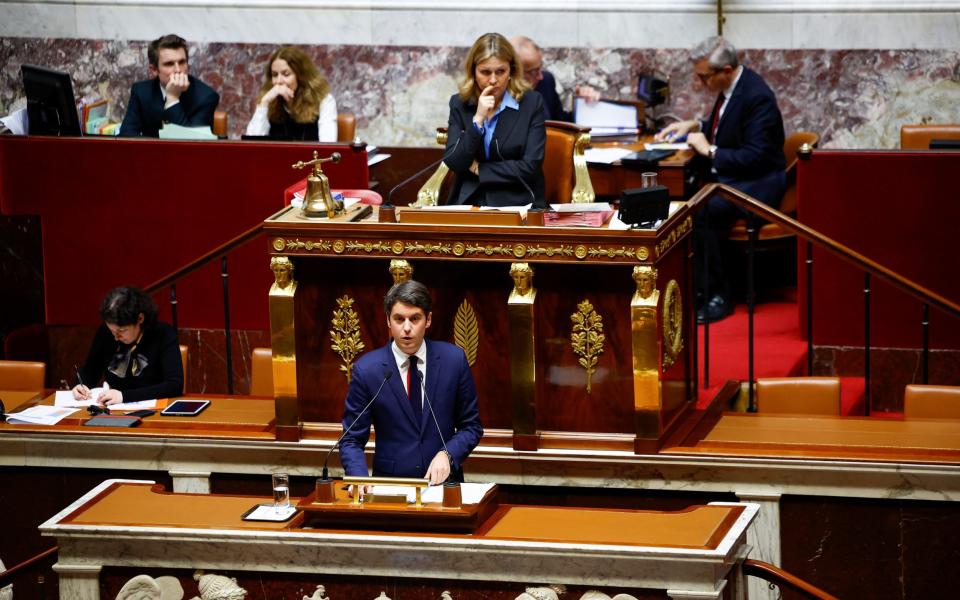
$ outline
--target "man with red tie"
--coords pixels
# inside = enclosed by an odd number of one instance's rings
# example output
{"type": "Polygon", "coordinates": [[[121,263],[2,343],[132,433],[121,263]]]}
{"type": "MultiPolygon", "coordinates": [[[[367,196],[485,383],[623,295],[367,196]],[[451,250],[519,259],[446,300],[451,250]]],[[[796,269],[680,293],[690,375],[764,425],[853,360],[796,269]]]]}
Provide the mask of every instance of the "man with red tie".
{"type": "MultiPolygon", "coordinates": [[[[718,94],[711,113],[706,119],[675,122],[656,135],[658,141],[676,140],[685,136],[690,147],[710,162],[708,179],[729,185],[774,208],[778,207],[785,191],[784,126],[774,93],[756,72],[739,64],[735,47],[722,37],[711,37],[695,47],[691,53],[695,76],[710,91],[718,94]]],[[[697,316],[699,322],[710,322],[724,318],[733,311],[728,281],[724,275],[719,250],[719,237],[735,220],[744,216],[743,211],[718,196],[708,202],[709,228],[701,226],[698,232],[698,252],[706,251],[709,256],[709,272],[702,274],[702,259],[696,260],[696,289],[699,294],[704,288],[704,277],[709,288],[709,297],[704,297],[697,316]]]]}
{"type": "Polygon", "coordinates": [[[364,451],[372,424],[376,431],[373,476],[427,478],[433,486],[448,479],[463,481],[462,465],[484,433],[479,418],[476,388],[463,350],[454,344],[424,339],[431,322],[432,301],[426,286],[413,280],[393,285],[383,301],[392,340],[387,345],[365,354],[354,364],[344,410],[343,427],[351,429],[343,438],[340,450],[341,463],[347,476],[366,476],[368,472],[364,451]]]}

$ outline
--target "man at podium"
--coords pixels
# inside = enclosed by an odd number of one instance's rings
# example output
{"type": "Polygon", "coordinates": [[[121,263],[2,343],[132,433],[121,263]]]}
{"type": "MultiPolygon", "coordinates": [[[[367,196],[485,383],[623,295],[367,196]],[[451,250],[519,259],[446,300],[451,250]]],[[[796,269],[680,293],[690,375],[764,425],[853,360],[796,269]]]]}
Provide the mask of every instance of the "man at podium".
{"type": "Polygon", "coordinates": [[[363,355],[354,365],[345,404],[343,423],[345,432],[340,449],[341,462],[346,476],[364,476],[368,474],[364,451],[373,424],[376,431],[373,476],[392,477],[428,478],[433,486],[450,479],[463,481],[462,463],[478,443],[483,433],[479,417],[476,388],[464,352],[454,344],[424,339],[431,322],[432,301],[426,286],[411,280],[394,285],[385,296],[384,304],[391,341],[386,345],[363,355]]]}

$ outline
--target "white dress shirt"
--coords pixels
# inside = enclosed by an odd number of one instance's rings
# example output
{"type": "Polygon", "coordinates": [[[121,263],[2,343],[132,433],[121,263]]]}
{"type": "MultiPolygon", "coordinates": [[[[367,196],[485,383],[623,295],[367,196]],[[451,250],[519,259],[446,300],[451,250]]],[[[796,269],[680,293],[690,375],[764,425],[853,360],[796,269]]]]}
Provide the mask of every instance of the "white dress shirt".
{"type": "MultiPolygon", "coordinates": [[[[409,396],[409,390],[407,386],[407,372],[409,369],[409,362],[410,356],[399,349],[395,342],[391,342],[391,346],[398,368],[404,388],[409,396]]],[[[427,349],[425,341],[420,347],[415,354],[418,359],[422,378],[425,386],[427,349]]],[[[423,402],[423,394],[421,394],[421,406],[423,402]]]]}

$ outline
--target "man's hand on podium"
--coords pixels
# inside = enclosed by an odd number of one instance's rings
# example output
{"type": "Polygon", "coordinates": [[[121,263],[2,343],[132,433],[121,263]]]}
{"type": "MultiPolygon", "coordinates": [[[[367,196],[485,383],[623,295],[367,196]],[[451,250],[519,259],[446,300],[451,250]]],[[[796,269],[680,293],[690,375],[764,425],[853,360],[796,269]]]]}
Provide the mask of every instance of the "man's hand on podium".
{"type": "Polygon", "coordinates": [[[433,486],[442,484],[450,476],[451,468],[449,458],[446,451],[442,450],[433,458],[425,476],[429,479],[431,485],[433,486]]]}

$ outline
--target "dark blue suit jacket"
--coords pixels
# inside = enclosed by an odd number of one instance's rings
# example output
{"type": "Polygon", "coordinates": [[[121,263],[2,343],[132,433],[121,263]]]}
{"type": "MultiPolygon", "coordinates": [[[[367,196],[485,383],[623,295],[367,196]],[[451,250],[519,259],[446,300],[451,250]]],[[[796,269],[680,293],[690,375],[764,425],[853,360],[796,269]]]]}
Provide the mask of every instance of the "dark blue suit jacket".
{"type": "Polygon", "coordinates": [[[180,102],[164,110],[164,100],[157,78],[137,82],[132,87],[127,109],[118,135],[132,137],[140,136],[151,137],[158,137],[162,123],[167,122],[185,126],[212,126],[214,112],[219,102],[219,96],[214,90],[192,75],[188,75],[190,86],[180,97],[180,102]]]}
{"type": "Polygon", "coordinates": [[[532,90],[525,93],[519,103],[519,110],[505,109],[500,114],[490,147],[490,159],[485,156],[483,137],[474,127],[472,120],[476,112],[476,102],[464,103],[457,94],[451,97],[445,162],[456,178],[447,204],[476,204],[482,202],[489,206],[520,206],[533,203],[535,207],[545,207],[543,166],[546,138],[542,100],[539,94],[532,90]],[[470,172],[469,168],[475,159],[479,164],[479,177],[470,172]]]}
{"type": "MultiPolygon", "coordinates": [[[[745,67],[725,110],[712,142],[717,148],[713,166],[717,173],[717,180],[747,193],[772,206],[778,206],[784,192],[785,162],[783,151],[784,137],[783,121],[774,93],[757,73],[745,67]]],[[[713,114],[702,123],[702,132],[712,132],[713,114]]]]}
{"type": "Polygon", "coordinates": [[[444,448],[426,401],[427,397],[432,405],[447,447],[453,458],[452,471],[455,479],[462,480],[462,463],[478,443],[483,433],[479,417],[476,388],[465,356],[461,348],[445,342],[426,340],[427,352],[426,396],[420,422],[416,421],[390,344],[363,355],[354,365],[344,410],[343,427],[347,428],[378,390],[387,372],[391,374],[376,399],[341,442],[340,457],[346,476],[366,476],[368,472],[364,452],[372,424],[376,431],[373,475],[423,478],[434,456],[444,448]]]}
{"type": "Polygon", "coordinates": [[[537,85],[535,89],[543,98],[545,114],[545,118],[549,120],[555,120],[569,122],[574,122],[574,113],[565,111],[560,97],[556,90],[556,82],[554,76],[549,71],[543,70],[541,80],[537,85]]]}

